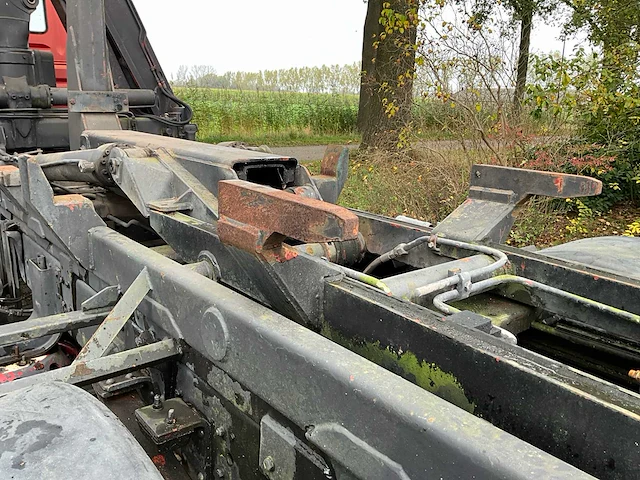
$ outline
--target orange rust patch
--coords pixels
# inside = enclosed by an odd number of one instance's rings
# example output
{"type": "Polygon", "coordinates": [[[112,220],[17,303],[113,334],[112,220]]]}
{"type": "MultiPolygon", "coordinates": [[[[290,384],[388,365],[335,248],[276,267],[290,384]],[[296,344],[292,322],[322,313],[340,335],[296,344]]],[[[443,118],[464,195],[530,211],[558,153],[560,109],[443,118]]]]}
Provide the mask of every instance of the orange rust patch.
{"type": "Polygon", "coordinates": [[[73,377],[90,375],[93,371],[93,370],[87,367],[85,363],[79,363],[76,367],[74,372],[72,375],[73,377]]]}
{"type": "Polygon", "coordinates": [[[17,167],[10,165],[4,165],[0,166],[0,173],[10,173],[15,172],[19,170],[17,167]]]}
{"type": "Polygon", "coordinates": [[[72,212],[77,208],[83,208],[88,200],[81,195],[75,194],[68,194],[66,195],[58,195],[54,196],[54,204],[57,206],[63,206],[69,208],[72,212]]]}
{"type": "Polygon", "coordinates": [[[164,456],[165,455],[160,454],[152,457],[152,462],[157,466],[163,466],[166,464],[166,460],[164,456]]]}
{"type": "Polygon", "coordinates": [[[563,191],[564,187],[564,177],[562,176],[559,176],[555,177],[553,182],[556,187],[558,193],[560,193],[563,191]]]}

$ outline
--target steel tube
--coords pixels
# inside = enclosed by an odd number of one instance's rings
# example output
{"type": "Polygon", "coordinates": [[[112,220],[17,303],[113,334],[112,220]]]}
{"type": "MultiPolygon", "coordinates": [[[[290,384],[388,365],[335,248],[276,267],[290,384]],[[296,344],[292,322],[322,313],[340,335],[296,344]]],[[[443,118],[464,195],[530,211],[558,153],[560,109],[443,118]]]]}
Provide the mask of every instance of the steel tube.
{"type": "MultiPolygon", "coordinates": [[[[469,272],[472,281],[477,279],[486,277],[504,266],[508,261],[507,256],[502,252],[494,248],[434,236],[430,242],[430,247],[435,249],[439,243],[440,244],[486,254],[493,257],[497,260],[490,265],[485,266],[469,272]]],[[[452,276],[441,280],[418,288],[416,291],[418,297],[422,297],[434,292],[455,286],[461,279],[457,276],[452,276]]]]}
{"type": "MultiPolygon", "coordinates": [[[[473,284],[470,291],[470,295],[476,295],[505,284],[512,283],[518,284],[541,291],[555,295],[615,316],[636,324],[640,325],[640,316],[581,296],[522,277],[511,275],[501,275],[485,280],[473,284]]],[[[455,289],[441,294],[435,297],[433,302],[435,307],[442,312],[450,314],[460,311],[446,304],[446,303],[459,298],[459,294],[455,289]]]]}
{"type": "MultiPolygon", "coordinates": [[[[122,92],[126,93],[130,107],[153,107],[156,103],[156,94],[153,90],[145,89],[116,89],[115,92],[122,92]]],[[[55,106],[66,106],[68,103],[68,89],[64,88],[51,88],[52,104],[55,106]]]]}
{"type": "Polygon", "coordinates": [[[38,318],[30,319],[23,321],[0,326],[0,347],[11,345],[33,339],[80,328],[96,325],[102,322],[109,312],[103,310],[96,312],[70,312],[38,318]]]}

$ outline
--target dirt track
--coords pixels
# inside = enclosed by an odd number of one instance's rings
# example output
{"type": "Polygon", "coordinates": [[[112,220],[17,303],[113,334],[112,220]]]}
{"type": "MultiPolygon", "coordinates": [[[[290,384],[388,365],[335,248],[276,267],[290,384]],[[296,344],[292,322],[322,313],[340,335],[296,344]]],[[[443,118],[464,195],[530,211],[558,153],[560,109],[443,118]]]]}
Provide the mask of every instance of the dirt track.
{"type": "MultiPolygon", "coordinates": [[[[272,152],[276,154],[292,156],[299,160],[304,162],[308,161],[321,160],[327,145],[312,145],[309,146],[271,147],[272,152]]],[[[421,140],[415,146],[429,150],[441,151],[448,150],[457,150],[463,148],[472,149],[480,147],[485,148],[484,144],[477,141],[466,140],[462,142],[459,140],[421,140]]],[[[540,136],[528,140],[528,143],[537,144],[542,144],[546,142],[561,140],[563,137],[540,136]]],[[[493,140],[489,140],[491,146],[497,148],[501,145],[499,141],[493,140]]],[[[357,149],[360,144],[351,144],[347,146],[351,150],[357,149]]]]}
{"type": "MultiPolygon", "coordinates": [[[[280,155],[286,155],[291,156],[303,162],[309,161],[320,160],[323,158],[326,147],[326,145],[314,145],[312,146],[301,146],[279,147],[272,147],[271,149],[273,153],[280,155]]],[[[347,146],[350,149],[356,149],[360,146],[357,144],[352,144],[347,146]]]]}

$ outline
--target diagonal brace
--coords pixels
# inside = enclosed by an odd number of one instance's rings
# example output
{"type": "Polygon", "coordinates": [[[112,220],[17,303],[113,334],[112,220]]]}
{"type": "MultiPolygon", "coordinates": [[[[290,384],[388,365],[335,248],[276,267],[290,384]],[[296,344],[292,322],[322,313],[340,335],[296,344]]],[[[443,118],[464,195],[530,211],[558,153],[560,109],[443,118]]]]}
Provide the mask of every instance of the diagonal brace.
{"type": "Polygon", "coordinates": [[[103,356],[111,344],[152,287],[149,278],[146,266],[136,278],[96,331],[84,346],[74,361],[72,365],[76,365],[82,362],[87,362],[103,356]]]}

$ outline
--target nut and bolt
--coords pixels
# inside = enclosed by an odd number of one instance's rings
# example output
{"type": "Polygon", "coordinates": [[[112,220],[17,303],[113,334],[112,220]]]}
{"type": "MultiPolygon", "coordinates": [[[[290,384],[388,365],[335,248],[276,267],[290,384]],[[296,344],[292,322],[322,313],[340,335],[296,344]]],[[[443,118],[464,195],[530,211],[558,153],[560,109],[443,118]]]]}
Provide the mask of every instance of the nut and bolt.
{"type": "Polygon", "coordinates": [[[175,423],[176,421],[175,414],[175,410],[172,408],[170,408],[167,413],[165,420],[165,423],[169,425],[171,425],[175,423]]]}
{"type": "Polygon", "coordinates": [[[105,381],[106,386],[107,385],[110,385],[114,383],[114,379],[112,378],[110,378],[105,381]]]}
{"type": "Polygon", "coordinates": [[[198,472],[197,479],[200,480],[204,480],[204,474],[200,472],[199,474],[198,472]]]}
{"type": "Polygon", "coordinates": [[[264,471],[269,472],[273,472],[275,469],[275,463],[274,459],[270,456],[268,456],[264,458],[262,465],[264,471]]]}
{"type": "Polygon", "coordinates": [[[633,379],[640,381],[640,370],[631,370],[628,372],[628,376],[633,379]]]}
{"type": "Polygon", "coordinates": [[[163,405],[161,400],[161,396],[159,394],[155,394],[157,395],[154,395],[153,404],[153,409],[154,409],[158,410],[163,408],[163,405]]]}
{"type": "Polygon", "coordinates": [[[217,477],[220,478],[224,478],[225,474],[223,470],[219,468],[215,471],[217,477]]]}
{"type": "Polygon", "coordinates": [[[129,373],[125,375],[125,378],[130,380],[131,379],[133,378],[133,373],[129,373]]]}
{"type": "Polygon", "coordinates": [[[226,430],[223,426],[219,426],[221,427],[217,427],[215,431],[216,436],[221,437],[225,436],[226,430]]]}

